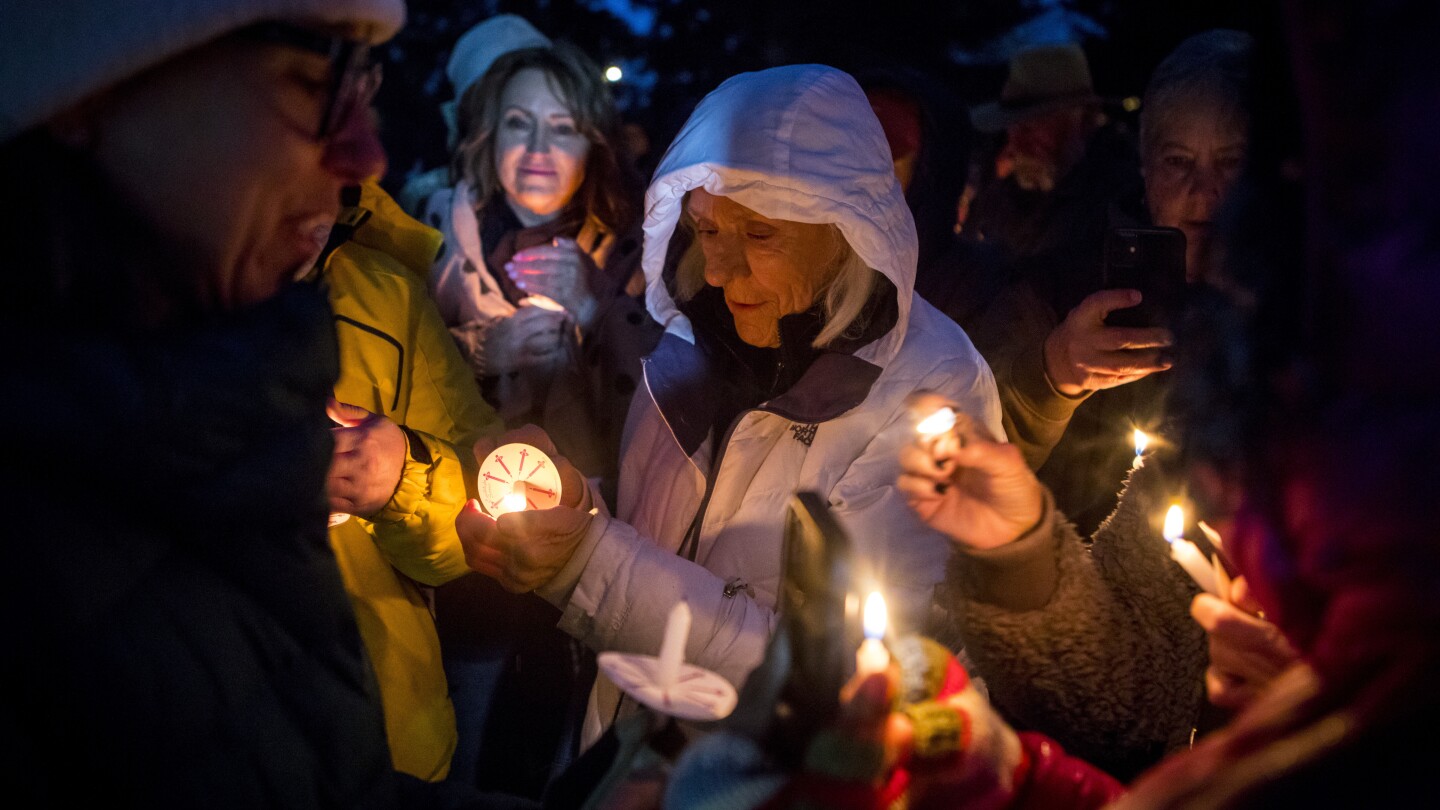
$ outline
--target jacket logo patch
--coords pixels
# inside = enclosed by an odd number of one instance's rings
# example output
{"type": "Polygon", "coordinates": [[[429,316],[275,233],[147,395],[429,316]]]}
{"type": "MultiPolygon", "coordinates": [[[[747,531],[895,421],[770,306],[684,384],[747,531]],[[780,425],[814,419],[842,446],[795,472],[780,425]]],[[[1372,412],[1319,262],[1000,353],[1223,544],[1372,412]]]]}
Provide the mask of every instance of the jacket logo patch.
{"type": "Polygon", "coordinates": [[[789,428],[795,439],[807,447],[811,446],[818,428],[818,424],[806,424],[794,423],[789,428]]]}

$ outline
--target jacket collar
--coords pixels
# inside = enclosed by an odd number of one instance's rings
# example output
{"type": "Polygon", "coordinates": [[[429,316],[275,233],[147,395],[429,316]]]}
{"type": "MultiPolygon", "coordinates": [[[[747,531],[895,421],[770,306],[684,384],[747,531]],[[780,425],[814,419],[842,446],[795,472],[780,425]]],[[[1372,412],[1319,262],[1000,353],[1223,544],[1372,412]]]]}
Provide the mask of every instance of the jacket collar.
{"type": "MultiPolygon", "coordinates": [[[[655,349],[644,361],[645,381],[657,406],[686,455],[694,455],[714,424],[720,401],[714,394],[714,365],[698,346],[672,333],[665,333],[655,349]]],[[[812,362],[796,383],[783,393],[761,404],[759,408],[795,422],[813,424],[832,420],[855,408],[865,400],[882,370],[879,366],[848,353],[824,351],[812,362]]]]}

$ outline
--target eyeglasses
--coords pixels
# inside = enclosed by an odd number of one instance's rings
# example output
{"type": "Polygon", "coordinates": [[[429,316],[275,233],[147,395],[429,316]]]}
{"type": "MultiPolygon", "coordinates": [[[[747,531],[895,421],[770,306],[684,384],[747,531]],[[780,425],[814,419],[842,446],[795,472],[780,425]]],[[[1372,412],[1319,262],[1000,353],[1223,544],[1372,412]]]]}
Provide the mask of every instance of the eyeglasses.
{"type": "Polygon", "coordinates": [[[315,137],[318,141],[330,137],[342,128],[358,110],[366,108],[373,100],[382,80],[381,64],[370,61],[370,45],[336,35],[330,35],[299,26],[277,21],[266,21],[247,27],[243,34],[261,41],[294,47],[326,57],[331,65],[328,91],[315,137]]]}

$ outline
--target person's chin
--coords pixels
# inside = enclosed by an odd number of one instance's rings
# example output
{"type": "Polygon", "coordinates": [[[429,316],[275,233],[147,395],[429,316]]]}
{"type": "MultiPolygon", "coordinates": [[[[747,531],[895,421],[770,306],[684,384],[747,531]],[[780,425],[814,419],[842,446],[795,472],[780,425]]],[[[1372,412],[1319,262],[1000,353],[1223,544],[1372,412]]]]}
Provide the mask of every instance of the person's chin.
{"type": "Polygon", "coordinates": [[[773,348],[779,345],[778,331],[774,323],[763,324],[747,322],[737,317],[735,324],[737,334],[743,342],[751,346],[762,348],[773,348]]]}
{"type": "Polygon", "coordinates": [[[516,200],[521,207],[538,216],[548,216],[555,213],[565,205],[553,188],[544,188],[538,189],[526,188],[516,195],[516,200]]]}

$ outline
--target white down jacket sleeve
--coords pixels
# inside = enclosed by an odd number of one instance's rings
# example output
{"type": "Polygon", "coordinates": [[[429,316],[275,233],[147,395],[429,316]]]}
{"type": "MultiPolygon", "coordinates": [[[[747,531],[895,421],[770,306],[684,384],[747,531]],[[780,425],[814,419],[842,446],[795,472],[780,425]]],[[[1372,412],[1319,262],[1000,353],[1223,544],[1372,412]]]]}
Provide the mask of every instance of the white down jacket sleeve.
{"type": "MultiPolygon", "coordinates": [[[[714,671],[738,686],[761,660],[775,621],[775,611],[764,607],[742,590],[729,597],[724,596],[725,581],[704,567],[663,548],[622,520],[597,517],[570,564],[584,567],[567,601],[544,591],[540,593],[563,608],[560,628],[595,650],[654,654],[660,648],[670,608],[683,597],[689,602],[693,618],[685,659],[714,671]]],[[[564,571],[555,579],[564,580],[581,572],[564,571]]]]}
{"type": "MultiPolygon", "coordinates": [[[[693,619],[685,659],[717,672],[738,686],[760,662],[775,625],[783,510],[779,511],[773,530],[773,548],[755,550],[756,555],[772,555],[776,561],[774,577],[762,582],[750,577],[762,599],[738,589],[726,597],[727,579],[673,552],[680,538],[651,538],[619,519],[597,517],[569,564],[541,594],[564,611],[559,627],[593,649],[652,654],[659,649],[670,609],[682,597],[690,603],[693,619]]],[[[889,602],[895,628],[918,630],[929,611],[934,588],[943,578],[951,550],[949,541],[920,522],[897,487],[899,448],[914,437],[913,423],[903,407],[877,414],[863,406],[820,429],[846,430],[851,422],[870,439],[842,471],[827,476],[831,484],[825,488],[831,508],[852,540],[858,576],[881,587],[889,602]]],[[[993,430],[999,430],[1000,413],[992,376],[983,365],[959,379],[938,372],[912,382],[914,388],[929,388],[955,401],[993,430]]],[[[783,494],[807,487],[808,472],[783,494]]],[[[807,461],[806,466],[825,467],[824,457],[807,461]]]]}

